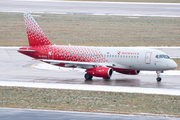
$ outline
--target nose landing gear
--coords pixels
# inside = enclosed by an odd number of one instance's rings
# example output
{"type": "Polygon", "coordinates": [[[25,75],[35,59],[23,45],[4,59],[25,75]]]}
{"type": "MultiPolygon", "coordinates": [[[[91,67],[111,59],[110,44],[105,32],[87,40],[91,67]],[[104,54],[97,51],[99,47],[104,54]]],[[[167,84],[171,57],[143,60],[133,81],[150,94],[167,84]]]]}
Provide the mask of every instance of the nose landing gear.
{"type": "Polygon", "coordinates": [[[156,77],[157,82],[161,82],[162,78],[160,77],[160,73],[163,73],[163,71],[156,71],[157,75],[157,79],[156,77]]]}

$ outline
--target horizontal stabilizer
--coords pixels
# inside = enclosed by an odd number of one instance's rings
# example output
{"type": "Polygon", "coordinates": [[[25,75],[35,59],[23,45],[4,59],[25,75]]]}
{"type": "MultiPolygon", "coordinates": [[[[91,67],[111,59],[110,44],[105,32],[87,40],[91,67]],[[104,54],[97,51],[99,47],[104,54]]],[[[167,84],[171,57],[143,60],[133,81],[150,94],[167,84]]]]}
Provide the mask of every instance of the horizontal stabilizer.
{"type": "Polygon", "coordinates": [[[17,51],[19,52],[23,51],[26,52],[37,52],[34,50],[25,50],[21,49],[17,51]]]}

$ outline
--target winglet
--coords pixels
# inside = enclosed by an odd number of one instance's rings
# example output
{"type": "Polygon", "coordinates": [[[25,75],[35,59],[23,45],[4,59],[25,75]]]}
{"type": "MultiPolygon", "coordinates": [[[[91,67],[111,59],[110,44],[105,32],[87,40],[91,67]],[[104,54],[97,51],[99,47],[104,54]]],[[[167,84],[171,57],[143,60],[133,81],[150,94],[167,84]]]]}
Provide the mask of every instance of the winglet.
{"type": "Polygon", "coordinates": [[[52,45],[41,29],[37,23],[31,15],[27,13],[24,13],[24,17],[26,28],[28,39],[30,47],[31,46],[35,46],[48,45],[52,45]]]}

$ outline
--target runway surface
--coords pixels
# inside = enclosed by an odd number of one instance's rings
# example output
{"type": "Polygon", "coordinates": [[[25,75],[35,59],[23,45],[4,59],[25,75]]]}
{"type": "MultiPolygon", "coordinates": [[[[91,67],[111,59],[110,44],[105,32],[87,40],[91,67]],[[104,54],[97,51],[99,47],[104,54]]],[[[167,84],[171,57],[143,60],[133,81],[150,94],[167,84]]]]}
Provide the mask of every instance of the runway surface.
{"type": "Polygon", "coordinates": [[[170,17],[180,17],[180,4],[162,3],[134,3],[114,2],[86,2],[66,1],[34,1],[28,0],[30,1],[18,0],[0,0],[0,11],[3,12],[25,12],[48,13],[69,14],[81,14],[102,15],[113,15],[134,16],[151,16],[170,17]]]}
{"type": "Polygon", "coordinates": [[[104,119],[113,120],[136,120],[134,119],[143,120],[169,120],[180,119],[178,118],[163,117],[153,116],[149,116],[131,115],[111,114],[95,113],[77,112],[61,111],[43,110],[26,109],[8,108],[0,108],[0,116],[1,120],[12,120],[13,117],[13,120],[88,120],[106,120],[104,119]]]}
{"type": "MultiPolygon", "coordinates": [[[[118,86],[136,87],[151,88],[157,88],[176,89],[180,89],[180,73],[179,71],[175,71],[165,72],[161,75],[162,79],[162,82],[158,83],[156,81],[156,73],[154,72],[143,72],[140,74],[135,76],[119,74],[114,72],[113,76],[112,76],[111,80],[106,81],[101,78],[98,78],[94,77],[93,81],[85,81],[84,78],[84,74],[85,74],[84,70],[74,69],[75,70],[71,69],[60,68],[60,70],[57,66],[56,69],[49,67],[49,64],[45,65],[39,61],[35,60],[32,60],[32,58],[28,57],[17,52],[17,48],[9,48],[1,47],[0,50],[0,80],[3,81],[11,81],[30,82],[34,82],[53,83],[78,84],[97,85],[118,86]],[[41,68],[37,68],[38,65],[41,68]]],[[[171,50],[170,48],[169,51],[171,50]]]]}

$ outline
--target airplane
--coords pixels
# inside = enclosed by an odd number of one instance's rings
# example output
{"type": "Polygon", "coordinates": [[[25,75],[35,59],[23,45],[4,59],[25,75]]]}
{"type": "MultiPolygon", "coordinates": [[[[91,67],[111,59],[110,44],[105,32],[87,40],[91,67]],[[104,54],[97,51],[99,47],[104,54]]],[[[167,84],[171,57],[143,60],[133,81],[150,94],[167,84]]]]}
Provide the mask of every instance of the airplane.
{"type": "Polygon", "coordinates": [[[46,63],[57,66],[71,68],[80,68],[85,69],[86,74],[84,76],[86,80],[92,80],[93,76],[97,77],[101,77],[104,79],[110,79],[114,71],[118,73],[130,75],[138,75],[142,70],[147,71],[156,71],[157,75],[157,83],[161,81],[160,73],[166,70],[171,70],[177,68],[177,64],[165,53],[161,51],[144,47],[102,47],[80,46],[74,46],[52,45],[39,26],[31,14],[23,13],[24,17],[29,45],[28,47],[23,47],[19,48],[18,52],[26,55],[46,63]]]}

